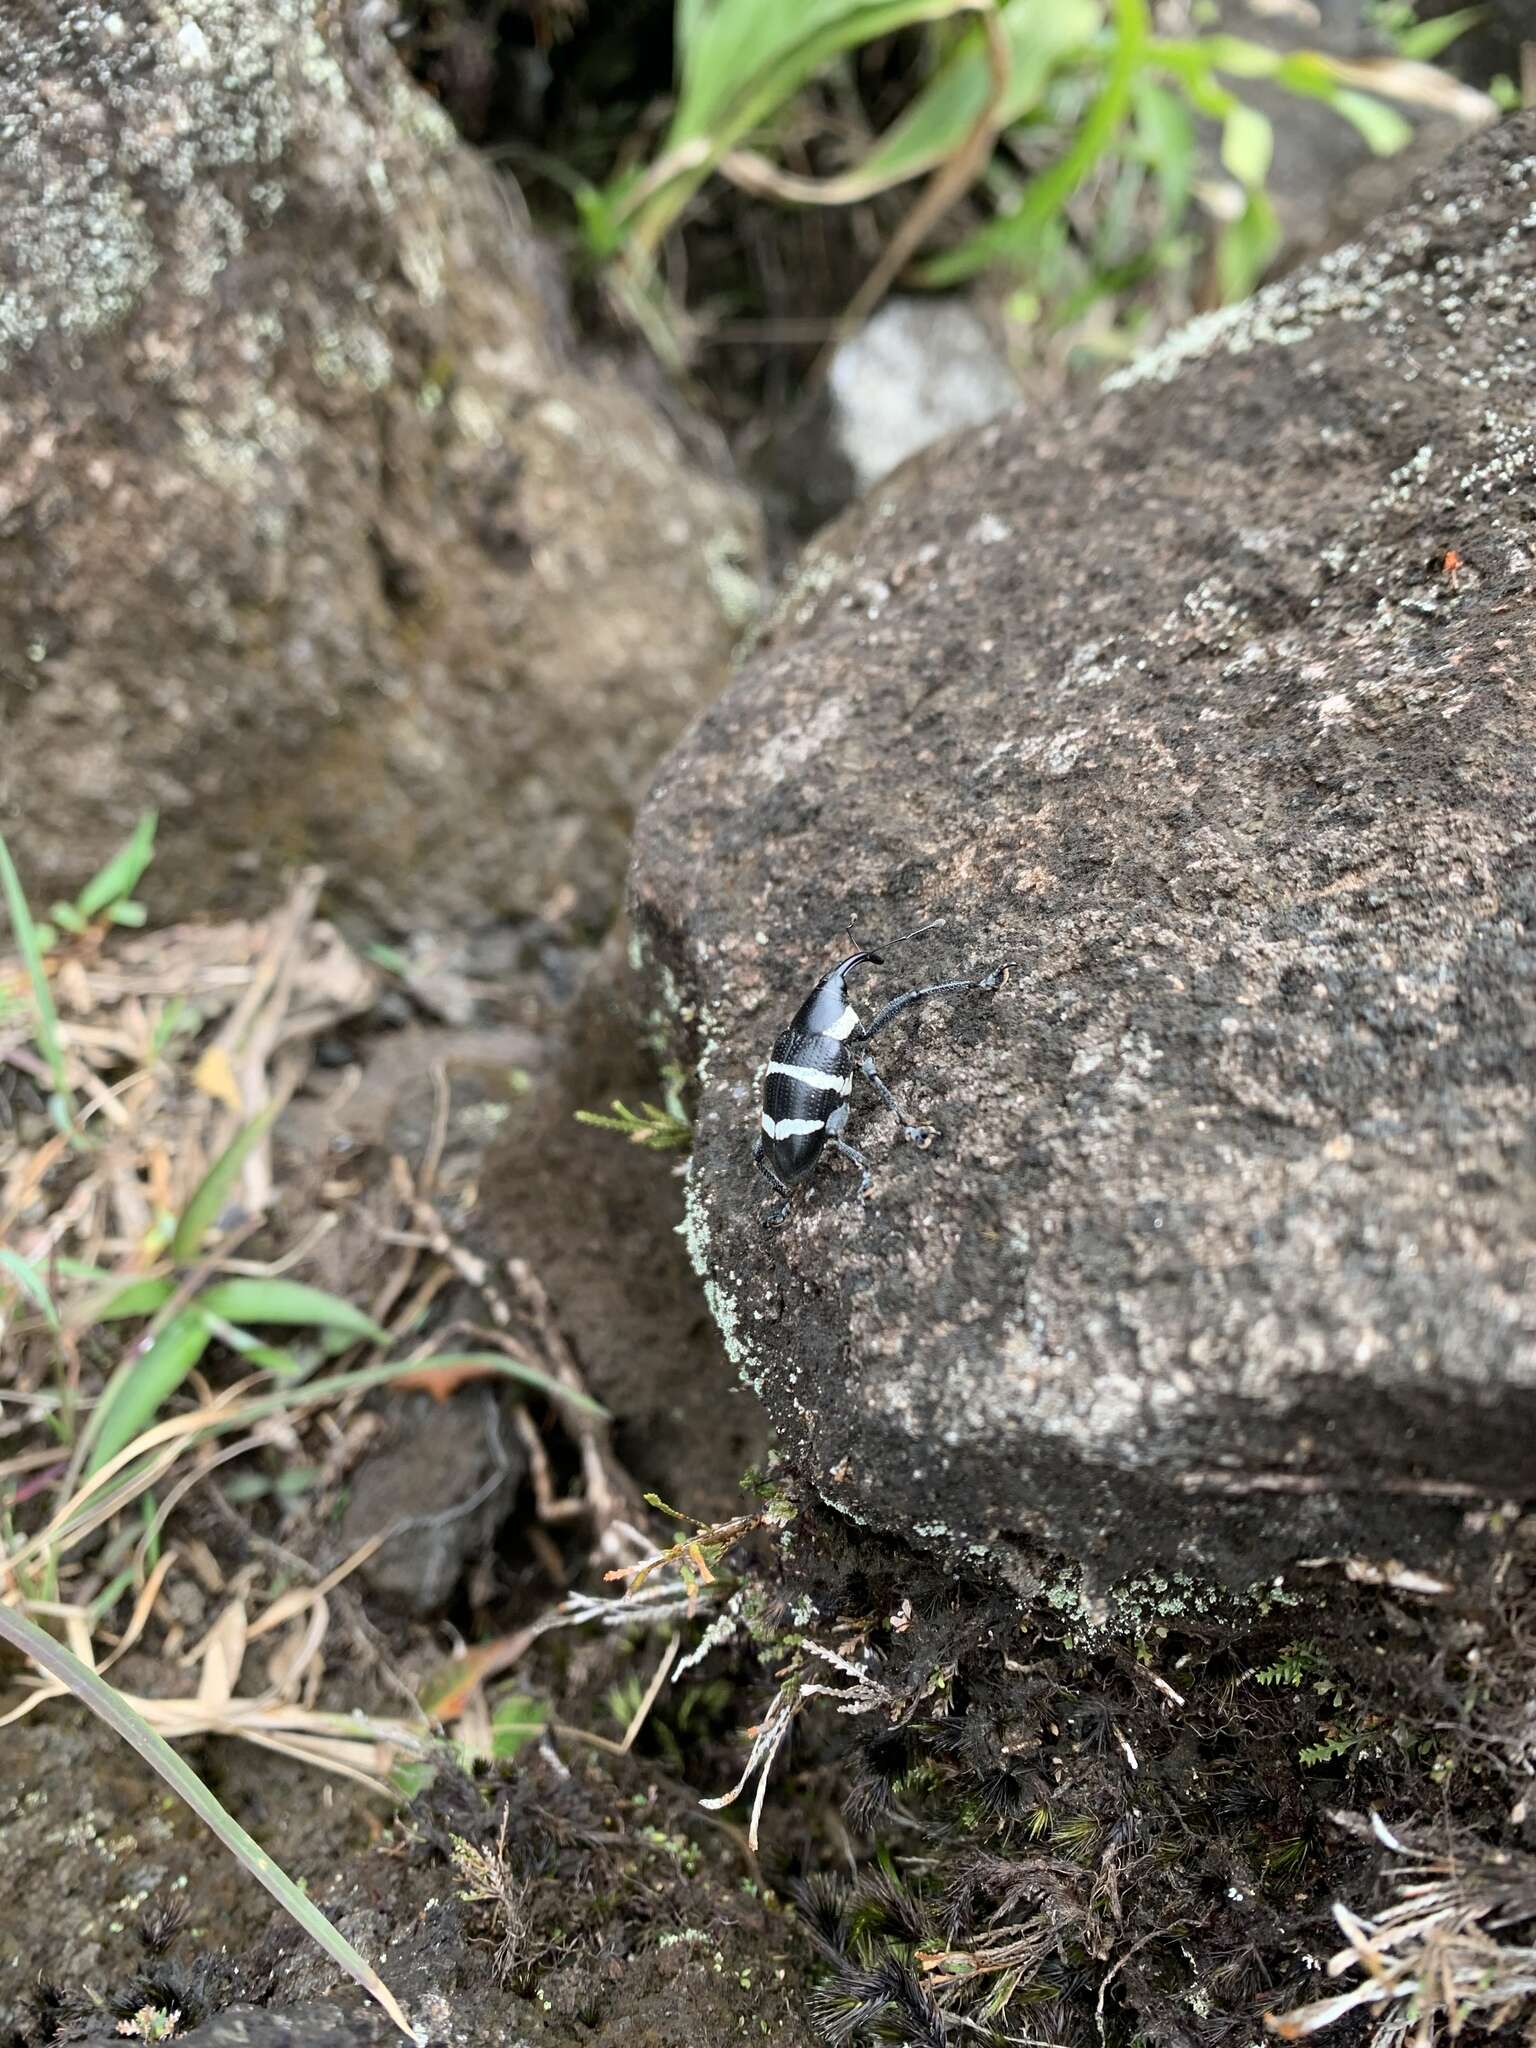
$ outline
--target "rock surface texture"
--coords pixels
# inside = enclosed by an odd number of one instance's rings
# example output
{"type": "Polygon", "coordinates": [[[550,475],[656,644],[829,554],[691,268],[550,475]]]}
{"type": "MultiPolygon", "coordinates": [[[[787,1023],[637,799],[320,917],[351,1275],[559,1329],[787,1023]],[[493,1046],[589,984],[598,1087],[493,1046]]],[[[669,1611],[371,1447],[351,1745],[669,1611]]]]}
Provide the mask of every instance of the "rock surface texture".
{"type": "Polygon", "coordinates": [[[397,63],[376,7],[300,0],[67,9],[25,2],[0,23],[0,681],[0,822],[39,892],[76,886],[151,803],[163,812],[156,912],[271,899],[270,867],[318,857],[342,894],[396,923],[537,915],[602,919],[618,889],[632,808],[657,757],[716,686],[750,592],[756,520],[743,495],[696,469],[674,430],[614,372],[577,363],[546,293],[532,233],[397,63]]]}
{"type": "Polygon", "coordinates": [[[1468,1508],[1536,1492],[1536,431],[1536,120],[1520,117],[1470,144],[1376,237],[1177,335],[1081,417],[999,421],[901,471],[812,551],[750,662],[664,768],[642,815],[632,890],[659,997],[703,1061],[690,1228],[718,1321],[794,1455],[829,1501],[881,1527],[1033,1571],[1044,1550],[1064,1549],[1114,1575],[1155,1560],[1245,1583],[1306,1556],[1450,1554],[1468,1508]],[[943,913],[948,926],[892,956],[878,992],[1006,958],[1014,980],[999,996],[932,1006],[882,1040],[885,1077],[944,1137],[929,1155],[906,1148],[865,1091],[850,1134],[870,1152],[876,1182],[862,1214],[849,1175],[825,1168],[778,1235],[763,1231],[749,1153],[758,1117],[754,1072],[851,917],[882,933],[943,913]]]}

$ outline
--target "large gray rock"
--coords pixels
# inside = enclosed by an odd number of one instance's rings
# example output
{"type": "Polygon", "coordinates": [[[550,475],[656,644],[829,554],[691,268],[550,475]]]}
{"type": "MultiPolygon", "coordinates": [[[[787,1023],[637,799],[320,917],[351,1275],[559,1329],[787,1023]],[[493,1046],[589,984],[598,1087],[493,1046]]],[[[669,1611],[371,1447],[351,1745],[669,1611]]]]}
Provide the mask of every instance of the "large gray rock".
{"type": "Polygon", "coordinates": [[[601,923],[619,889],[632,807],[658,755],[717,686],[750,593],[756,517],[740,492],[694,466],[674,429],[613,371],[576,361],[526,223],[405,74],[384,35],[390,10],[355,0],[206,0],[194,7],[24,7],[0,17],[0,772],[0,820],[39,893],[78,884],[151,803],[164,815],[156,911],[269,902],[277,865],[318,857],[342,895],[396,924],[535,915],[601,923]]]}
{"type": "Polygon", "coordinates": [[[1177,335],[1084,416],[998,422],[907,467],[810,553],[754,658],[663,769],[641,818],[632,891],[658,994],[703,1066],[690,1204],[693,1248],[725,1337],[798,1461],[832,1504],[907,1536],[1029,1561],[1056,1545],[1118,1572],[1155,1559],[1247,1582],[1302,1555],[1449,1552],[1463,1507],[1536,1492],[1536,729],[1531,697],[1536,565],[1536,119],[1516,118],[1476,142],[1378,236],[1177,335]],[[1013,984],[884,1040],[886,1076],[945,1136],[929,1156],[902,1147],[873,1103],[855,1119],[876,1177],[862,1214],[849,1176],[825,1169],[779,1236],[764,1233],[749,1155],[757,1118],[753,1073],[850,918],[881,933],[942,913],[948,928],[897,955],[865,1000],[933,973],[1009,960],[1013,984]]]}

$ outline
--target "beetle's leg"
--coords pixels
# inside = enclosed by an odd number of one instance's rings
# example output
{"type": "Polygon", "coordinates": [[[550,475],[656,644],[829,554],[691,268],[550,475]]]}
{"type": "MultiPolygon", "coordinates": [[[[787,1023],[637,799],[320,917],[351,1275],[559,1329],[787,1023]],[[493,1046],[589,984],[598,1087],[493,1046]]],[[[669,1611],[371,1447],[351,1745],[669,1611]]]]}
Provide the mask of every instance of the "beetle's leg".
{"type": "Polygon", "coordinates": [[[763,1141],[760,1136],[753,1147],[753,1161],[759,1172],[777,1191],[782,1199],[760,1214],[765,1227],[777,1227],[785,1221],[790,1207],[790,1190],[766,1161],[763,1141]]]}
{"type": "Polygon", "coordinates": [[[871,1055],[866,1052],[860,1056],[859,1063],[861,1070],[870,1082],[885,1105],[897,1117],[905,1141],[918,1145],[920,1149],[927,1149],[940,1134],[936,1127],[920,1124],[913,1121],[903,1109],[878,1073],[871,1055]]]}
{"type": "Polygon", "coordinates": [[[856,1041],[866,1043],[911,1005],[935,995],[968,991],[993,992],[1003,986],[1007,979],[1007,967],[999,966],[978,980],[952,980],[915,989],[893,999],[878,1012],[870,1024],[852,1034],[856,1041]]]}
{"type": "Polygon", "coordinates": [[[860,1184],[857,1192],[860,1201],[866,1197],[872,1181],[868,1163],[863,1154],[838,1134],[829,1132],[828,1140],[840,1154],[850,1160],[860,1172],[860,1184]]]}

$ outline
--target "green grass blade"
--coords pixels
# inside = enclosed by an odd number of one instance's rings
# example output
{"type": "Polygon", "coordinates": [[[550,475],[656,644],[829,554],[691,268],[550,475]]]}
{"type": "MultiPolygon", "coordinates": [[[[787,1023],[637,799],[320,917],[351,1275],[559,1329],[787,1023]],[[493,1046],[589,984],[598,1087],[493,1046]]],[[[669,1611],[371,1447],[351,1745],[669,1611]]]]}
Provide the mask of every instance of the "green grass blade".
{"type": "Polygon", "coordinates": [[[332,1961],[374,1998],[398,2028],[411,2039],[420,2041],[391,1992],[366,1961],[219,1802],[181,1756],[140,1717],[116,1689],[25,1616],[0,1603],[0,1637],[66,1688],[143,1758],[332,1961]]]}
{"type": "Polygon", "coordinates": [[[1030,182],[1017,209],[983,227],[954,248],[921,267],[918,274],[924,284],[942,286],[962,281],[996,261],[1027,267],[1039,248],[1043,234],[1114,143],[1132,108],[1135,83],[1150,40],[1150,19],[1147,0],[1115,0],[1115,39],[1101,89],[1085,113],[1063,155],[1030,182]]]}
{"type": "Polygon", "coordinates": [[[1423,62],[1432,62],[1454,41],[1484,20],[1488,11],[1485,6],[1469,6],[1437,18],[1417,23],[1398,31],[1395,37],[1398,52],[1402,57],[1423,62]]]}
{"type": "Polygon", "coordinates": [[[169,1279],[145,1278],[110,1289],[83,1305],[76,1320],[82,1329],[99,1324],[153,1315],[170,1299],[175,1287],[169,1279]]]}
{"type": "Polygon", "coordinates": [[[288,1349],[267,1344],[248,1331],[216,1315],[207,1314],[205,1306],[200,1301],[199,1306],[205,1314],[212,1337],[250,1364],[283,1379],[297,1379],[305,1371],[305,1362],[288,1349]]]}
{"type": "Polygon", "coordinates": [[[45,1282],[34,1266],[12,1250],[0,1246],[0,1266],[11,1275],[17,1285],[39,1310],[51,1330],[57,1333],[61,1327],[58,1313],[45,1282]]]}
{"type": "Polygon", "coordinates": [[[0,887],[4,894],[15,939],[31,987],[36,1012],[37,1038],[53,1080],[56,1101],[61,1105],[67,1129],[74,1129],[66,1062],[59,1034],[57,1013],[44,966],[37,930],[4,836],[0,834],[0,887]]]}
{"type": "MultiPolygon", "coordinates": [[[[970,30],[900,118],[880,137],[854,173],[837,181],[841,198],[863,197],[916,177],[944,162],[967,142],[986,109],[992,89],[991,64],[983,32],[970,30]]],[[[1001,13],[1011,60],[1008,81],[994,118],[998,128],[1009,127],[1036,110],[1054,69],[1092,43],[1101,25],[1100,0],[1014,0],[1001,13]]]]}
{"type": "Polygon", "coordinates": [[[1374,154],[1384,156],[1396,155],[1413,139],[1412,125],[1392,107],[1372,95],[1345,88],[1334,94],[1331,103],[1337,112],[1351,123],[1374,154]]]}
{"type": "Polygon", "coordinates": [[[279,1412],[285,1412],[381,1386],[432,1367],[470,1362],[515,1380],[535,1384],[556,1399],[595,1417],[607,1419],[608,1411],[590,1397],[570,1389],[499,1353],[454,1354],[433,1358],[389,1362],[315,1380],[251,1400],[219,1419],[213,1430],[221,1434],[279,1412]]]}
{"type": "Polygon", "coordinates": [[[225,1205],[248,1156],[270,1128],[276,1116],[276,1107],[267,1109],[239,1129],[221,1156],[213,1163],[188,1202],[175,1231],[170,1248],[172,1261],[182,1267],[197,1257],[205,1239],[225,1205]]]}
{"type": "Polygon", "coordinates": [[[72,907],[83,919],[89,921],[131,894],[152,860],[158,812],[151,810],[141,816],[129,841],[85,886],[72,907]]]}
{"type": "Polygon", "coordinates": [[[389,1341],[387,1332],[347,1301],[324,1290],[279,1278],[229,1278],[210,1285],[197,1296],[197,1306],[206,1313],[242,1325],[273,1325],[331,1330],[360,1341],[381,1345],[389,1341]]]}
{"type": "MultiPolygon", "coordinates": [[[[502,1376],[538,1387],[553,1399],[592,1417],[608,1420],[608,1411],[588,1396],[565,1387],[497,1352],[389,1362],[283,1386],[218,1412],[196,1434],[198,1440],[223,1436],[276,1414],[289,1414],[388,1384],[432,1366],[470,1361],[502,1376]]],[[[76,1531],[91,1525],[109,1498],[116,1509],[127,1505],[148,1482],[129,1467],[146,1474],[155,1462],[151,1454],[162,1450],[176,1433],[166,1422],[149,1428],[140,1440],[131,1439],[112,1458],[93,1461],[88,1479],[71,1495],[68,1511],[13,1551],[6,1563],[14,1573],[46,1554],[62,1555],[76,1539],[76,1531]]],[[[104,1404],[127,1371],[126,1363],[109,1382],[104,1404]]]]}
{"type": "Polygon", "coordinates": [[[147,1427],[170,1396],[177,1391],[205,1351],[212,1335],[206,1320],[197,1308],[188,1308],[171,1317],[144,1352],[131,1354],[114,1372],[93,1415],[83,1442],[88,1447],[83,1469],[88,1477],[95,1474],[147,1427]]]}
{"type": "Polygon", "coordinates": [[[508,1357],[501,1353],[455,1352],[430,1356],[415,1362],[409,1369],[418,1373],[467,1367],[493,1369],[504,1376],[533,1387],[551,1398],[598,1418],[606,1417],[607,1412],[593,1399],[568,1387],[539,1369],[508,1357]]]}

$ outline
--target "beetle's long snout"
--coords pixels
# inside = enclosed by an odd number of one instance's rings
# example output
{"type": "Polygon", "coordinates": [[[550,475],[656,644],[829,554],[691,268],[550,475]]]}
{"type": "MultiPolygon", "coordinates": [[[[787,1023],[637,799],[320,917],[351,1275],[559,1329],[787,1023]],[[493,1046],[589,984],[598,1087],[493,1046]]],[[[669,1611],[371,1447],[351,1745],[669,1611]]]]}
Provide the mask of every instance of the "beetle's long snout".
{"type": "Polygon", "coordinates": [[[877,965],[884,965],[884,955],[871,950],[862,948],[840,962],[833,971],[838,977],[846,976],[855,966],[866,962],[877,965]]]}

